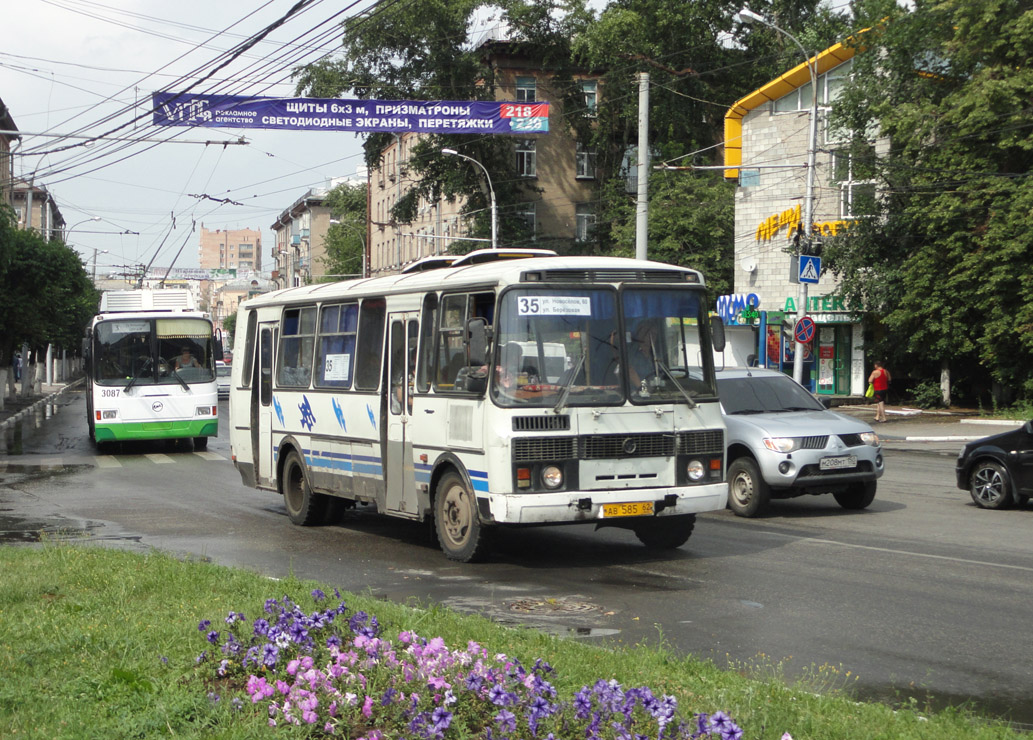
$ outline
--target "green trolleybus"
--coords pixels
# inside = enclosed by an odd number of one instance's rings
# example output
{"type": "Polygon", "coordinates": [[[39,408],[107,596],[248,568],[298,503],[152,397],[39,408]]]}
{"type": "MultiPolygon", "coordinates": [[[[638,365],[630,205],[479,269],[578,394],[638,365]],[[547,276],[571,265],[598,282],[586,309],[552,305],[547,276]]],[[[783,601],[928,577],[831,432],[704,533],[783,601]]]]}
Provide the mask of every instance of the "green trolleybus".
{"type": "Polygon", "coordinates": [[[191,292],[181,289],[141,289],[103,292],[99,314],[92,319],[84,343],[87,384],[87,410],[90,438],[98,444],[135,440],[192,439],[196,450],[205,450],[209,437],[218,435],[218,397],[215,371],[218,347],[210,318],[196,309],[191,292]]]}

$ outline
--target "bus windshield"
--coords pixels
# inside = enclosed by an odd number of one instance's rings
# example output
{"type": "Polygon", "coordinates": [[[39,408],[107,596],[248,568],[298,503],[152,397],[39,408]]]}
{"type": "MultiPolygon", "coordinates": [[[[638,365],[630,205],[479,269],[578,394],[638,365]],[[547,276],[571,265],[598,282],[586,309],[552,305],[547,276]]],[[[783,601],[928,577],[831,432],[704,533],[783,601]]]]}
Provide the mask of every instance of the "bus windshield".
{"type": "Polygon", "coordinates": [[[116,319],[97,323],[94,330],[94,382],[100,385],[154,385],[210,382],[214,379],[212,332],[211,324],[204,318],[163,318],[116,319]]]}
{"type": "Polygon", "coordinates": [[[620,294],[609,288],[584,289],[522,288],[505,293],[500,304],[493,379],[491,387],[492,398],[499,406],[590,406],[622,403],[628,398],[634,403],[670,402],[692,404],[695,396],[715,396],[712,361],[705,364],[701,331],[707,315],[702,291],[686,288],[628,288],[620,294]]]}

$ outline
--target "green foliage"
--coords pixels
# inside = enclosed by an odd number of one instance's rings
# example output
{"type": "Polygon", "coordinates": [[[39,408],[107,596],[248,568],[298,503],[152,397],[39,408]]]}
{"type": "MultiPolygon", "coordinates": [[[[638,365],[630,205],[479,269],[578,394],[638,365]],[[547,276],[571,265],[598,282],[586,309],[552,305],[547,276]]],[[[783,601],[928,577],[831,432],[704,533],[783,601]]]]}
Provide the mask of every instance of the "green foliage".
{"type": "Polygon", "coordinates": [[[28,343],[32,349],[41,349],[51,344],[74,352],[78,351],[84,327],[97,309],[99,297],[77,253],[59,240],[45,241],[37,232],[18,229],[11,210],[5,207],[0,213],[0,329],[0,359],[7,363],[17,345],[28,343]]]}
{"type": "Polygon", "coordinates": [[[232,350],[234,342],[235,328],[238,314],[236,312],[223,318],[222,325],[226,336],[223,345],[225,350],[232,350]]]}
{"type": "MultiPolygon", "coordinates": [[[[167,737],[188,738],[256,738],[313,736],[302,727],[268,727],[268,713],[248,701],[234,705],[228,681],[209,675],[194,662],[204,648],[220,658],[224,656],[206,642],[198,624],[213,619],[212,630],[231,629],[218,617],[242,610],[250,620],[268,616],[262,608],[267,598],[303,597],[321,584],[290,578],[274,581],[261,574],[178,558],[158,552],[141,554],[101,547],[46,544],[42,547],[0,546],[0,571],[5,575],[0,597],[0,671],[8,679],[0,683],[0,736],[49,739],[167,737]]],[[[376,617],[387,637],[408,629],[459,648],[474,640],[491,654],[504,653],[530,667],[538,656],[557,670],[551,681],[560,695],[568,695],[603,678],[629,685],[646,685],[678,698],[681,712],[723,708],[747,730],[744,737],[777,738],[787,731],[794,737],[914,740],[1012,740],[1022,736],[1001,724],[975,719],[962,711],[924,712],[917,706],[898,708],[857,702],[818,676],[796,690],[763,666],[722,671],[710,662],[676,655],[662,645],[606,648],[530,630],[502,627],[476,615],[465,616],[436,605],[412,608],[353,594],[342,595],[351,613],[363,610],[376,617]]],[[[358,694],[382,692],[384,686],[372,686],[358,694]]]]}
{"type": "Polygon", "coordinates": [[[872,27],[862,38],[867,50],[855,57],[854,80],[837,106],[834,121],[843,132],[880,132],[890,144],[888,150],[879,152],[877,172],[882,198],[880,218],[857,229],[828,253],[831,268],[843,278],[844,291],[881,317],[886,328],[885,353],[894,365],[918,377],[947,362],[967,375],[975,393],[993,383],[1033,395],[1033,378],[1028,371],[1033,355],[1033,242],[1027,225],[1033,202],[1033,181],[1028,177],[1033,160],[1028,113],[1033,86],[1033,11],[1025,4],[1004,0],[982,3],[918,0],[910,13],[882,0],[858,3],[859,24],[872,27]]]}
{"type": "MultiPolygon", "coordinates": [[[[694,268],[702,271],[712,295],[720,295],[732,292],[733,283],[732,268],[734,236],[734,185],[726,182],[716,173],[703,175],[662,172],[653,175],[650,184],[648,259],[694,268]]],[[[613,251],[614,255],[634,257],[636,214],[631,206],[611,212],[612,230],[616,244],[613,251]]]]}
{"type": "Polygon", "coordinates": [[[927,409],[941,408],[944,406],[943,401],[943,394],[939,383],[931,380],[925,380],[914,385],[911,390],[912,401],[918,408],[927,409]]]}
{"type": "Polygon", "coordinates": [[[362,270],[366,238],[367,186],[343,183],[331,189],[326,197],[326,203],[330,210],[333,221],[327,231],[325,242],[326,253],[323,262],[326,268],[327,279],[332,281],[339,280],[345,275],[359,275],[362,270]]]}

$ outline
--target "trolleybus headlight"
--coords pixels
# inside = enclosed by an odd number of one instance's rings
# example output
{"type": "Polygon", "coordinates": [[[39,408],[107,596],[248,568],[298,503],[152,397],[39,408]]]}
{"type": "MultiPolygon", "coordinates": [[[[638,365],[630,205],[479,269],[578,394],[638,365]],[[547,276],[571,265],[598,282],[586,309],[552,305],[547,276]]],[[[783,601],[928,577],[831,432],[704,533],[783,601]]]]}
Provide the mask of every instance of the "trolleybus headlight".
{"type": "Polygon", "coordinates": [[[693,481],[700,481],[705,475],[706,469],[703,463],[699,460],[692,460],[687,463],[686,470],[689,479],[693,481]]]}
{"type": "Polygon", "coordinates": [[[559,467],[550,465],[544,468],[541,475],[542,481],[546,488],[555,489],[561,486],[563,482],[563,474],[559,467]]]}
{"type": "Polygon", "coordinates": [[[196,415],[203,416],[216,415],[217,411],[217,406],[203,406],[196,408],[196,415]]]}
{"type": "Polygon", "coordinates": [[[117,410],[99,410],[96,412],[97,420],[109,420],[117,418],[117,410]]]}

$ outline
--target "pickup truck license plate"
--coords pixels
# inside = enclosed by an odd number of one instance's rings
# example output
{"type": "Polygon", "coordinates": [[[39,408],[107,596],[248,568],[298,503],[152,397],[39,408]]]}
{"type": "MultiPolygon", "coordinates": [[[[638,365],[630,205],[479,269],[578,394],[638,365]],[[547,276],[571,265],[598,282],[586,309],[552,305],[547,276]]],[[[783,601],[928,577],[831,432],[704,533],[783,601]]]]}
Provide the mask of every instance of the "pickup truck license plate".
{"type": "Polygon", "coordinates": [[[825,457],[820,460],[819,466],[821,470],[828,470],[854,468],[857,464],[857,460],[856,456],[850,455],[851,456],[829,457],[825,457]]]}
{"type": "Polygon", "coordinates": [[[606,518],[653,515],[653,501],[647,501],[645,502],[637,502],[610,504],[604,504],[602,507],[602,517],[606,518]]]}

